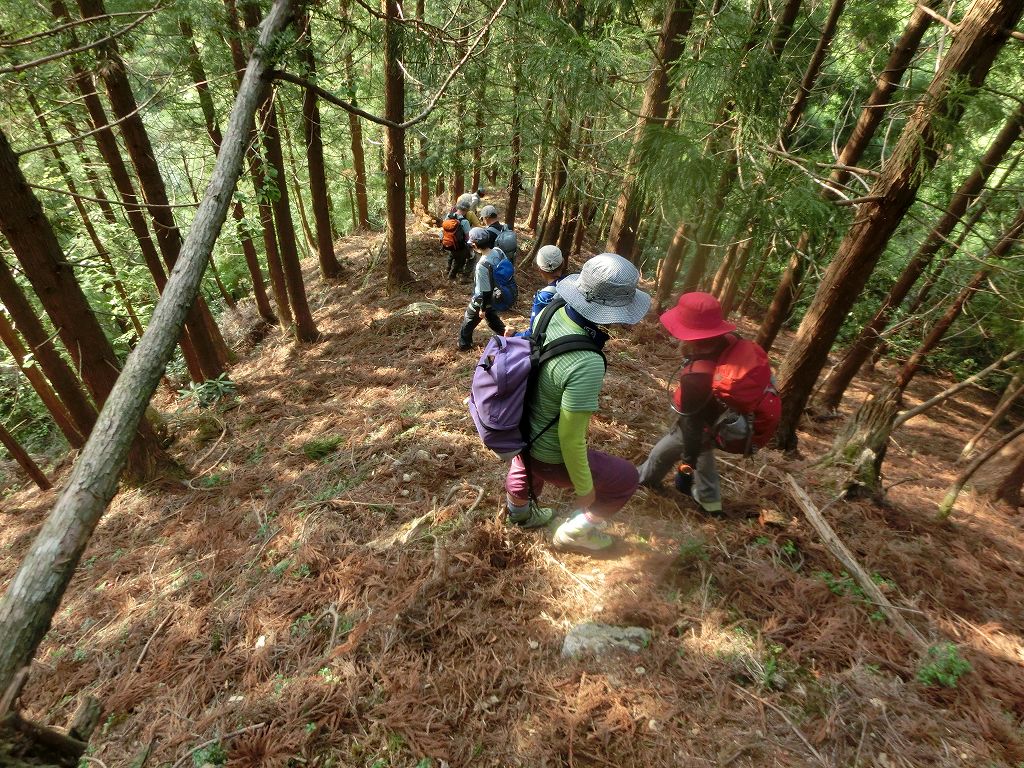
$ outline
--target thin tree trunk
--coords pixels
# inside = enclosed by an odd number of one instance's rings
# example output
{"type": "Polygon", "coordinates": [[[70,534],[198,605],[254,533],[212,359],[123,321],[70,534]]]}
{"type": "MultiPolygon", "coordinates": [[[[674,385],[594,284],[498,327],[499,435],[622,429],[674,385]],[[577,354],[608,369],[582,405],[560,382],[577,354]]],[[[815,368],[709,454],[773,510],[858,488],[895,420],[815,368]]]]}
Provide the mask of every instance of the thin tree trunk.
{"type": "MultiPolygon", "coordinates": [[[[35,313],[34,309],[15,281],[13,274],[4,260],[0,257],[0,299],[9,314],[14,326],[24,339],[28,349],[68,411],[75,430],[84,438],[88,436],[96,420],[96,410],[83,390],[77,376],[56,348],[53,339],[35,313]]],[[[15,350],[8,338],[3,339],[14,355],[15,350]]]]}
{"type": "Polygon", "coordinates": [[[668,109],[671,92],[669,77],[670,71],[683,52],[694,14],[694,3],[690,0],[668,0],[665,8],[662,26],[654,56],[654,68],[647,82],[636,133],[624,170],[624,183],[617,202],[606,247],[607,251],[617,253],[635,261],[637,227],[642,211],[642,202],[638,190],[638,170],[641,152],[654,139],[658,128],[662,128],[668,109]]]}
{"type": "MultiPolygon", "coordinates": [[[[181,236],[173,217],[169,199],[150,139],[142,121],[141,115],[115,41],[109,41],[97,49],[105,64],[98,69],[106,88],[112,109],[119,119],[123,137],[142,189],[147,209],[154,224],[157,242],[168,268],[173,268],[181,247],[181,236]]],[[[207,378],[215,378],[221,375],[230,363],[230,355],[218,327],[201,295],[196,299],[195,310],[198,321],[190,331],[190,338],[207,378]]],[[[84,17],[106,16],[106,12],[102,0],[76,0],[84,17]]]]}
{"type": "MultiPolygon", "coordinates": [[[[1014,430],[1003,436],[987,449],[981,453],[962,471],[939,504],[938,516],[942,520],[950,515],[954,507],[959,494],[981,466],[1014,440],[1024,434],[1024,422],[1014,430]]],[[[1012,483],[1020,474],[1019,470],[1008,475],[1007,482],[1012,483]]],[[[1019,503],[1019,483],[1017,489],[1019,503]]]]}
{"type": "MultiPolygon", "coordinates": [[[[368,207],[367,175],[365,165],[365,157],[360,118],[351,112],[347,112],[349,121],[350,141],[355,181],[356,210],[359,230],[370,230],[368,207]]],[[[349,100],[352,105],[358,105],[351,50],[346,50],[344,61],[345,75],[349,92],[349,100]]]]}
{"type": "MultiPolygon", "coordinates": [[[[81,448],[86,438],[78,429],[66,407],[44,376],[40,365],[27,364],[27,353],[6,313],[0,311],[0,339],[7,348],[15,362],[45,406],[56,424],[73,448],[81,448]]],[[[82,400],[91,410],[82,393],[82,400]]]]}
{"type": "MultiPolygon", "coordinates": [[[[388,126],[385,131],[385,178],[387,186],[386,198],[387,202],[388,290],[391,294],[413,280],[407,262],[406,233],[406,216],[404,206],[406,178],[405,167],[405,130],[388,126]]],[[[395,123],[403,123],[405,110],[404,74],[400,64],[403,54],[403,27],[397,22],[401,15],[399,0],[381,0],[385,18],[384,46],[385,54],[385,117],[395,123]]]]}
{"type": "Polygon", "coordinates": [[[1015,509],[1021,507],[1021,492],[1024,485],[1024,441],[1019,440],[1005,447],[1001,452],[1007,454],[1006,470],[1001,481],[996,486],[990,495],[996,500],[1005,502],[1015,509]]]}
{"type": "Polygon", "coordinates": [[[718,295],[723,314],[726,318],[731,312],[734,305],[736,294],[745,273],[749,260],[753,243],[753,233],[748,230],[743,238],[737,245],[736,253],[734,257],[733,265],[725,279],[718,295]]]}
{"type": "Polygon", "coordinates": [[[795,449],[797,424],[839,329],[874,269],[888,241],[912,203],[926,171],[933,167],[946,134],[936,126],[955,124],[964,110],[963,84],[978,88],[983,81],[997,54],[1024,9],[1024,0],[974,0],[962,19],[957,35],[923,98],[919,101],[882,173],[876,181],[850,229],[826,271],[779,374],[779,389],[784,408],[776,441],[784,448],[795,449]]]}
{"type": "MultiPolygon", "coordinates": [[[[135,330],[137,337],[141,337],[143,329],[125,285],[117,276],[117,271],[112,262],[109,253],[99,237],[82,199],[79,195],[77,186],[57,146],[51,146],[51,151],[85,228],[98,256],[103,263],[108,276],[135,330]]],[[[43,133],[45,139],[50,145],[55,145],[55,138],[33,93],[28,90],[26,97],[43,133]]]]}
{"type": "Polygon", "coordinates": [[[45,475],[23,447],[16,441],[14,436],[0,423],[0,443],[25,472],[32,481],[42,490],[48,490],[52,487],[45,475]]]}
{"type": "Polygon", "coordinates": [[[980,429],[970,438],[963,448],[959,457],[961,461],[969,457],[976,447],[979,441],[987,434],[989,430],[1003,419],[1015,402],[1024,392],[1024,385],[1021,385],[1007,397],[994,409],[993,413],[980,429]]]}
{"type": "MultiPolygon", "coordinates": [[[[105,403],[117,379],[120,366],[116,356],[69,265],[41,205],[27,184],[6,135],[0,130],[0,230],[8,241],[23,270],[97,404],[105,403]]],[[[133,479],[143,481],[153,479],[160,470],[171,463],[148,423],[144,421],[139,425],[128,466],[133,479]]]]}
{"type": "MultiPolygon", "coordinates": [[[[507,189],[508,197],[508,202],[505,214],[505,223],[510,229],[514,229],[522,184],[522,146],[521,119],[519,111],[519,102],[514,92],[512,106],[511,168],[507,189]]],[[[521,73],[517,64],[514,74],[514,83],[518,84],[521,79],[521,73]]]]}
{"type": "MultiPolygon", "coordinates": [[[[179,28],[189,45],[188,68],[198,95],[207,131],[213,145],[215,154],[219,153],[223,139],[220,127],[217,120],[209,85],[199,50],[195,43],[192,25],[183,17],[179,22],[179,28]]],[[[245,224],[245,215],[243,205],[236,199],[232,207],[232,211],[253,288],[253,293],[258,312],[265,321],[273,324],[278,322],[271,307],[265,286],[257,252],[250,233],[245,224]]],[[[239,62],[235,61],[236,69],[239,62]]]]}
{"type": "Polygon", "coordinates": [[[658,272],[655,299],[656,313],[660,314],[666,307],[673,292],[681,260],[688,244],[688,225],[684,219],[677,228],[658,272]]]}
{"type": "MultiPolygon", "coordinates": [[[[257,132],[254,124],[247,140],[248,151],[247,158],[256,196],[263,240],[267,259],[268,272],[280,327],[288,332],[294,321],[289,303],[283,265],[278,247],[269,192],[264,171],[265,162],[255,147],[257,132]]],[[[228,40],[237,81],[240,88],[246,64],[246,55],[241,46],[242,31],[235,0],[225,0],[228,40]]]]}
{"type": "Polygon", "coordinates": [[[830,411],[837,409],[845,391],[878,342],[893,313],[902,303],[941,247],[948,241],[948,237],[969,207],[977,198],[989,177],[999,164],[1024,127],[1024,105],[1020,105],[989,147],[979,164],[953,195],[945,213],[926,238],[898,278],[872,319],[861,331],[838,366],[826,380],[818,399],[819,406],[830,411]]]}
{"type": "Polygon", "coordinates": [[[816,82],[835,35],[840,17],[844,9],[846,0],[832,0],[827,18],[814,51],[805,71],[796,95],[790,106],[780,134],[780,145],[788,151],[792,136],[806,108],[810,94],[816,82]]]}
{"type": "Polygon", "coordinates": [[[18,671],[29,664],[48,629],[92,532],[114,493],[132,436],[141,424],[146,405],[155,390],[183,325],[185,312],[197,294],[207,259],[225,218],[230,198],[241,168],[243,147],[264,82],[261,77],[268,67],[262,52],[290,15],[290,0],[276,0],[264,27],[229,121],[223,150],[216,163],[212,179],[181,253],[181,260],[153,314],[150,325],[132,355],[57,502],[26,555],[0,603],[0,690],[7,690],[18,671]]]}
{"type": "Polygon", "coordinates": [[[298,168],[293,151],[293,143],[287,116],[288,111],[283,98],[277,99],[279,106],[275,111],[279,125],[282,148],[286,161],[286,167],[289,171],[288,176],[296,205],[299,223],[303,234],[305,245],[305,256],[311,256],[317,252],[317,245],[306,212],[306,206],[299,181],[298,168]]]}
{"type": "Polygon", "coordinates": [[[536,231],[541,210],[541,203],[544,198],[544,169],[545,151],[546,147],[542,145],[538,150],[537,164],[534,179],[534,184],[530,210],[528,215],[527,228],[533,231],[536,231]]]}

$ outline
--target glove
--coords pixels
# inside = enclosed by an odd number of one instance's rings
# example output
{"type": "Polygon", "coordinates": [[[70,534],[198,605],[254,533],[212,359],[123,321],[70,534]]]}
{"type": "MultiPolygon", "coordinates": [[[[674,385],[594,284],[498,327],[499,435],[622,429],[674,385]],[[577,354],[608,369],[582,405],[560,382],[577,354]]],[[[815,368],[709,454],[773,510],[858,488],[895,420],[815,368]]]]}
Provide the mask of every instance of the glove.
{"type": "Polygon", "coordinates": [[[684,463],[679,465],[675,476],[674,485],[677,491],[685,495],[692,496],[693,474],[693,469],[689,465],[684,463]]]}

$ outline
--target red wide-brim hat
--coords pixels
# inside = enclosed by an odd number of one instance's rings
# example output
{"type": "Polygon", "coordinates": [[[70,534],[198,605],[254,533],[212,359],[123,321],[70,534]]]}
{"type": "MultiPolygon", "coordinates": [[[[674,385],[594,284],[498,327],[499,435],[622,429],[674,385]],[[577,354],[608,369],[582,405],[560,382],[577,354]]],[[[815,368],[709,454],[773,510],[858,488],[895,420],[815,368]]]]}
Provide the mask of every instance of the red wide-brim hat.
{"type": "Polygon", "coordinates": [[[675,337],[684,341],[695,341],[719,336],[736,330],[736,326],[724,320],[719,302],[711,294],[700,292],[692,292],[681,295],[677,305],[660,316],[660,323],[675,337]]]}

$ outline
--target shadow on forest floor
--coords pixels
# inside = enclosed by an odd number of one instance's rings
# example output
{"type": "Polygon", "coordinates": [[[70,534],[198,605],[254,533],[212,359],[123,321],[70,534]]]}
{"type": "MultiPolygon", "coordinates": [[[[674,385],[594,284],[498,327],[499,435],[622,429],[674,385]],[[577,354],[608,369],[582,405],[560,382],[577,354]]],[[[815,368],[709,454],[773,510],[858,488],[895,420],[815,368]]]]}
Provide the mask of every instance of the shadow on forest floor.
{"type": "MultiPolygon", "coordinates": [[[[192,472],[188,486],[175,493],[126,488],[102,520],[39,655],[25,699],[28,715],[46,722],[66,723],[78,695],[88,692],[102,700],[106,715],[91,754],[108,765],[126,765],[144,745],[153,743],[151,765],[167,765],[220,735],[231,765],[480,766],[1015,766],[1024,759],[1024,536],[1019,519],[967,496],[950,523],[934,522],[935,504],[954,474],[953,459],[992,399],[978,390],[898,431],[886,465],[887,503],[833,502],[832,479],[771,451],[723,465],[727,502],[756,516],[722,520],[705,519],[677,498],[638,493],[613,526],[623,541],[618,558],[601,561],[551,551],[544,533],[510,530],[500,520],[503,466],[481,448],[463,404],[477,352],[458,354],[454,341],[469,289],[445,282],[435,234],[422,230],[410,238],[410,263],[419,280],[416,293],[386,297],[381,263],[369,274],[365,237],[338,243],[348,279],[324,285],[309,266],[310,302],[325,339],[299,347],[273,331],[231,370],[240,396],[213,414],[179,411],[173,419],[175,457],[192,472]],[[973,668],[952,690],[921,684],[912,650],[842,572],[779,484],[780,469],[798,476],[855,555],[926,637],[956,641],[973,668]],[[637,656],[565,661],[558,652],[567,628],[586,620],[648,627],[653,641],[637,656]],[[385,540],[428,512],[421,539],[391,545],[385,540]],[[393,311],[415,300],[437,304],[437,316],[397,317],[393,311]],[[755,514],[764,508],[776,522],[762,524],[755,514]]],[[[665,381],[677,367],[677,351],[653,317],[613,339],[594,443],[639,462],[668,423],[665,381]]],[[[0,573],[7,581],[55,496],[24,491],[7,499],[0,517],[0,573]]],[[[800,435],[806,457],[821,455],[838,424],[812,424],[800,435]]],[[[844,416],[890,371],[884,366],[847,393],[844,416]]],[[[920,400],[946,384],[923,376],[909,395],[920,400]]],[[[154,404],[167,413],[182,405],[164,392],[154,404]]]]}

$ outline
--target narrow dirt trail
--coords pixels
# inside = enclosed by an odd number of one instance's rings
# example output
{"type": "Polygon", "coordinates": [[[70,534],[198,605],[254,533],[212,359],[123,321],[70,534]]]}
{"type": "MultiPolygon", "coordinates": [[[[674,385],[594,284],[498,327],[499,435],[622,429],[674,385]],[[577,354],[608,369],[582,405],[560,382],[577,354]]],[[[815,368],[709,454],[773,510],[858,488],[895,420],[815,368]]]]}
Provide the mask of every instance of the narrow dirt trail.
{"type": "MultiPolygon", "coordinates": [[[[175,457],[193,473],[187,486],[125,490],[104,517],[42,649],[25,696],[27,714],[44,722],[65,723],[81,692],[101,699],[106,717],[91,754],[109,766],[124,765],[150,744],[149,765],[386,766],[1017,766],[1024,758],[1024,534],[1020,520],[968,498],[950,523],[933,522],[934,506],[952,475],[953,459],[986,405],[983,393],[910,422],[889,454],[887,505],[835,502],[828,478],[772,451],[724,465],[726,503],[737,513],[725,521],[701,517],[681,499],[639,493],[617,518],[618,558],[599,560],[551,551],[542,533],[508,529],[501,519],[503,465],[481,448],[463,403],[477,353],[457,353],[455,338],[469,288],[445,282],[435,234],[421,229],[410,235],[410,264],[419,281],[405,295],[386,297],[377,240],[349,239],[338,244],[349,277],[327,286],[309,269],[310,302],[325,339],[298,347],[278,333],[248,335],[246,357],[232,369],[238,398],[200,413],[167,396],[155,405],[171,414],[175,457]],[[779,470],[796,472],[860,561],[924,634],[957,642],[974,669],[953,690],[919,684],[911,650],[844,576],[779,484],[779,470]],[[567,629],[587,620],[648,627],[653,641],[637,656],[564,660],[559,651],[567,629]],[[226,734],[222,750],[189,756],[195,746],[226,734]],[[389,542],[426,514],[409,542],[389,542]],[[760,510],[772,510],[775,523],[760,523],[760,510]]],[[[593,442],[638,462],[668,423],[665,383],[677,366],[677,352],[652,317],[608,343],[609,370],[593,442]]],[[[7,498],[0,516],[0,579],[9,579],[54,496],[26,491],[7,498]]],[[[835,424],[813,424],[802,436],[807,457],[821,453],[835,424]]],[[[924,376],[910,396],[922,399],[944,384],[924,376]]],[[[843,407],[848,411],[875,382],[859,379],[843,407]]],[[[236,339],[247,339],[246,320],[234,320],[236,339]]]]}

